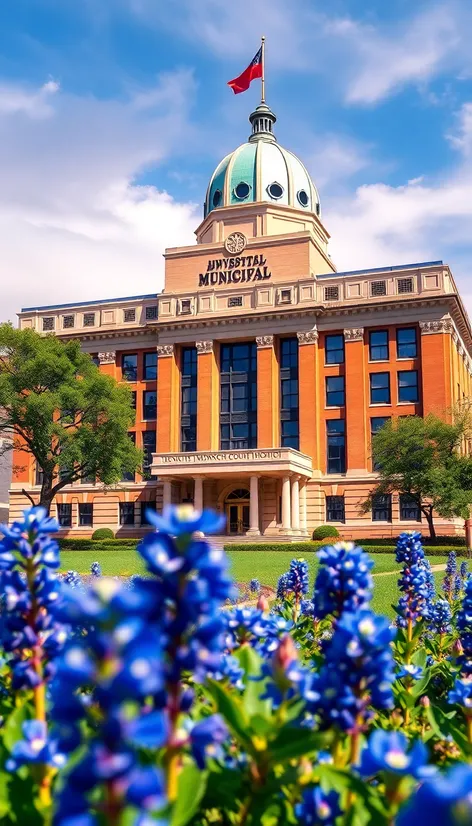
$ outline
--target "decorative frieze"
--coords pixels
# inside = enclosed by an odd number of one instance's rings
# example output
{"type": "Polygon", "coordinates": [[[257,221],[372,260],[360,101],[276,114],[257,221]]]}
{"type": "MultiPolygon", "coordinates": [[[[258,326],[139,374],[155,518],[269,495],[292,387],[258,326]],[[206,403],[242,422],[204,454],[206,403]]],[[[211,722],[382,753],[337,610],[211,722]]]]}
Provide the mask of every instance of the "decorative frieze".
{"type": "Polygon", "coordinates": [[[203,340],[201,341],[196,341],[196,348],[198,354],[207,354],[213,352],[213,340],[203,340]]]}
{"type": "Polygon", "coordinates": [[[455,326],[450,316],[443,317],[445,318],[428,321],[420,321],[419,324],[422,335],[442,333],[447,334],[455,334],[455,326]]]}
{"type": "Polygon", "coordinates": [[[157,345],[157,354],[158,358],[161,357],[169,357],[173,356],[174,352],[174,344],[166,344],[164,345],[157,345]]]}
{"type": "Polygon", "coordinates": [[[256,336],[256,341],[257,349],[265,349],[273,347],[274,341],[274,335],[266,335],[257,337],[256,336]]]}
{"type": "Polygon", "coordinates": [[[312,330],[311,331],[301,332],[297,332],[297,337],[299,346],[304,345],[313,344],[317,343],[318,339],[318,330],[312,330]]]}
{"type": "Polygon", "coordinates": [[[348,328],[344,329],[344,338],[346,343],[349,342],[363,341],[364,337],[364,327],[358,328],[348,328]]]}
{"type": "Polygon", "coordinates": [[[116,351],[109,351],[107,352],[99,352],[98,357],[100,365],[114,364],[116,360],[116,351]]]}

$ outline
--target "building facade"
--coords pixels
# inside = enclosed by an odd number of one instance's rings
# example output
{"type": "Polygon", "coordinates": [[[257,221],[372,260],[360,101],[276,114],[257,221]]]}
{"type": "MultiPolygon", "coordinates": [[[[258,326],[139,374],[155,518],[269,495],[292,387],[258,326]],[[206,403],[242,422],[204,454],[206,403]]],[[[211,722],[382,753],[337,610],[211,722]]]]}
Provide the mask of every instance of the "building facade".
{"type": "MultiPolygon", "coordinates": [[[[337,272],[328,252],[329,234],[322,221],[318,193],[301,161],[278,144],[274,135],[275,114],[263,103],[250,116],[252,131],[248,141],[222,160],[211,178],[206,195],[203,221],[196,231],[196,245],[166,250],[163,292],[77,304],[22,309],[19,326],[78,340],[104,372],[131,385],[137,418],[130,434],[145,455],[143,470],[109,490],[88,481],[63,489],[54,503],[64,533],[87,536],[97,527],[111,527],[119,536],[138,535],[146,530],[145,508],[192,501],[196,508],[211,507],[227,514],[227,533],[237,539],[288,541],[310,536],[315,526],[332,522],[347,538],[394,536],[402,529],[418,528],[420,517],[410,501],[394,496],[376,500],[369,514],[359,509],[378,476],[371,460],[371,437],[388,418],[433,413],[450,418],[454,406],[470,396],[472,368],[472,340],[470,324],[448,266],[438,261],[360,271],[337,272]]],[[[15,473],[10,492],[11,517],[28,504],[22,491],[39,492],[37,470],[33,465],[15,473]]],[[[463,529],[461,522],[438,521],[438,532],[450,533],[463,529]]]]}

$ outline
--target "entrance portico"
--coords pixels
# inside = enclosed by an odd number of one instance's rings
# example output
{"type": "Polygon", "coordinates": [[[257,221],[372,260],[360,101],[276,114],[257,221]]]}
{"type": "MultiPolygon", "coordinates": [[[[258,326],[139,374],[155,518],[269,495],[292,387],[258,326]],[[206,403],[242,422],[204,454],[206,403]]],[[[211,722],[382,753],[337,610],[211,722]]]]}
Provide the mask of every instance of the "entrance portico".
{"type": "Polygon", "coordinates": [[[163,505],[192,500],[196,511],[208,506],[225,514],[227,518],[227,533],[235,535],[275,537],[283,535],[289,537],[307,536],[306,483],[312,476],[312,463],[309,457],[292,448],[275,448],[183,453],[154,453],[151,471],[163,484],[163,505]]]}

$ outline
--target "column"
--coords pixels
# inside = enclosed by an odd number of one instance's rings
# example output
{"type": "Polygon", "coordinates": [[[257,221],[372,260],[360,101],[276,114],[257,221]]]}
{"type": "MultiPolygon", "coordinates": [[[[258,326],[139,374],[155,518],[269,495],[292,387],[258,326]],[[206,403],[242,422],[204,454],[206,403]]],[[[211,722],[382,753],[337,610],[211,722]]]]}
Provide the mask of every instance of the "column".
{"type": "Polygon", "coordinates": [[[213,340],[196,341],[196,347],[198,355],[197,362],[197,450],[217,450],[219,446],[219,373],[213,340]]]}
{"type": "Polygon", "coordinates": [[[250,476],[250,525],[248,533],[252,535],[260,535],[259,520],[259,484],[258,486],[259,476],[250,476]]]}
{"type": "Polygon", "coordinates": [[[280,443],[280,385],[279,368],[274,343],[274,335],[265,335],[256,338],[257,352],[257,448],[263,448],[278,447],[280,443]]]}
{"type": "Polygon", "coordinates": [[[364,329],[360,328],[344,329],[345,349],[345,399],[346,465],[347,475],[355,475],[367,472],[368,458],[370,451],[367,439],[366,408],[369,402],[366,384],[366,375],[364,349],[364,329]]]}
{"type": "Polygon", "coordinates": [[[163,512],[171,505],[171,484],[172,486],[171,480],[167,479],[163,479],[163,512]]]}
{"type": "Polygon", "coordinates": [[[200,513],[203,509],[203,477],[194,477],[194,510],[200,513]]]}
{"type": "Polygon", "coordinates": [[[291,503],[292,525],[292,530],[295,532],[299,532],[300,528],[300,512],[299,489],[299,476],[293,476],[291,484],[291,503]]]}
{"type": "Polygon", "coordinates": [[[320,441],[320,423],[321,419],[318,386],[319,381],[318,356],[318,330],[297,333],[299,348],[299,413],[300,451],[312,458],[314,472],[321,470],[320,441]]]}
{"type": "Polygon", "coordinates": [[[158,362],[157,381],[157,453],[165,453],[178,451],[180,446],[180,418],[179,401],[180,389],[179,372],[176,360],[174,344],[157,345],[158,362]]]}
{"type": "Polygon", "coordinates": [[[421,333],[421,340],[418,344],[418,353],[421,357],[421,370],[423,415],[425,416],[431,413],[445,417],[450,422],[453,397],[451,372],[452,360],[452,340],[455,333],[453,322],[449,315],[441,319],[432,321],[419,322],[421,333]]]}
{"type": "Polygon", "coordinates": [[[288,476],[284,476],[282,482],[282,530],[285,532],[291,532],[291,492],[290,477],[288,476]]]}
{"type": "Polygon", "coordinates": [[[300,495],[301,517],[301,524],[300,526],[303,533],[308,533],[307,522],[307,499],[306,495],[307,491],[307,484],[306,480],[302,480],[302,483],[300,487],[300,495]]]}

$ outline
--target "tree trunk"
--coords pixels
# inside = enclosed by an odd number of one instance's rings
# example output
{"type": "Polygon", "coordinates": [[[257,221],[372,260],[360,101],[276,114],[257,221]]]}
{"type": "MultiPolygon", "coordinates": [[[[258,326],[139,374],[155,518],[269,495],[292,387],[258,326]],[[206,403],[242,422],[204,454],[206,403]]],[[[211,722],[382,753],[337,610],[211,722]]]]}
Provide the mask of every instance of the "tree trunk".
{"type": "Polygon", "coordinates": [[[40,506],[46,509],[48,515],[49,515],[52,502],[55,494],[52,491],[52,477],[48,477],[45,473],[43,480],[40,494],[39,505],[40,506]]]}
{"type": "Polygon", "coordinates": [[[424,508],[423,512],[426,518],[428,525],[430,540],[435,541],[436,539],[436,534],[433,517],[433,513],[432,508],[424,508]]]}

